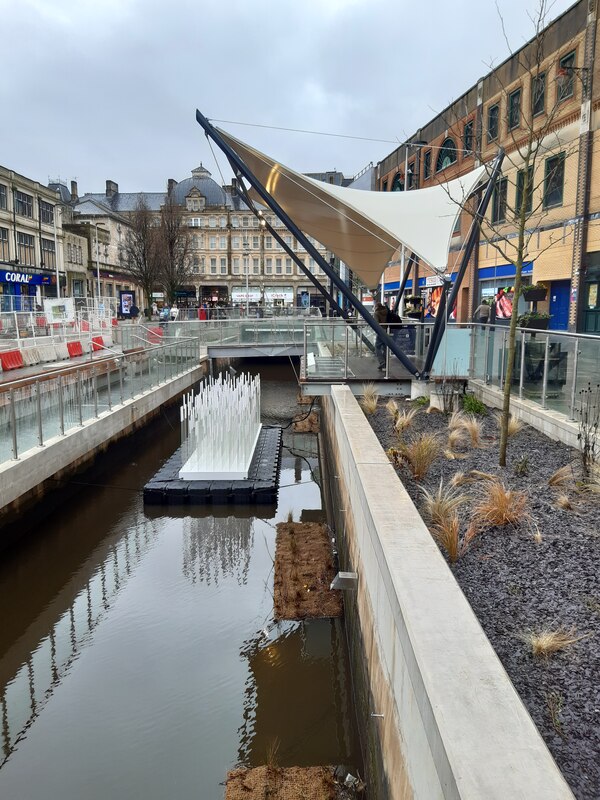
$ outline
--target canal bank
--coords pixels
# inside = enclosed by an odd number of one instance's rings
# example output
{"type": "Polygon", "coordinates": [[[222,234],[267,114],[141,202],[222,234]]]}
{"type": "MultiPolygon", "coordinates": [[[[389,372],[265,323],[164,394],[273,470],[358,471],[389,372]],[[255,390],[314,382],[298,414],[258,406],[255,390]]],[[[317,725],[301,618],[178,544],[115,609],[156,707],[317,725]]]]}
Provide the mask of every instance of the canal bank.
{"type": "MultiPolygon", "coordinates": [[[[316,438],[285,431],[279,497],[277,507],[221,509],[143,508],[142,486],[179,445],[179,421],[174,406],[123,441],[113,445],[87,469],[70,477],[60,492],[54,493],[55,509],[48,508],[51,495],[21,519],[19,526],[38,533],[7,552],[0,566],[0,613],[4,622],[0,634],[0,741],[4,762],[0,770],[0,797],[34,800],[191,797],[221,800],[226,772],[235,765],[260,766],[274,751],[279,765],[344,764],[352,771],[361,769],[344,632],[340,621],[318,620],[305,623],[272,623],[272,572],[276,524],[292,514],[295,520],[323,520],[316,438]]],[[[296,411],[297,384],[288,365],[261,366],[263,421],[286,426],[296,411]]]]}

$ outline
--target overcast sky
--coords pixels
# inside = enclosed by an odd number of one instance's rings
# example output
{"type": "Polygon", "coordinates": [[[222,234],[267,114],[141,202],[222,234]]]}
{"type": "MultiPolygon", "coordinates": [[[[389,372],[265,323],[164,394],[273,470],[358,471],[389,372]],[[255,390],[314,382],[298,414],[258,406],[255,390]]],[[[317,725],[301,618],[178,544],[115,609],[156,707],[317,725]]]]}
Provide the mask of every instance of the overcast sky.
{"type": "MultiPolygon", "coordinates": [[[[0,164],[45,183],[49,178],[78,179],[80,193],[104,190],[106,177],[116,181],[122,191],[162,191],[169,177],[182,180],[202,161],[220,183],[219,172],[194,112],[198,107],[207,117],[397,141],[413,133],[509,54],[494,0],[417,1],[413,0],[141,0],[0,0],[3,64],[0,74],[0,164]]],[[[301,172],[338,169],[350,176],[394,150],[394,144],[274,131],[228,124],[221,126],[301,172]]],[[[498,0],[511,47],[515,49],[532,37],[536,0],[498,0]]],[[[573,3],[555,0],[548,18],[554,19],[573,3]]],[[[216,155],[227,180],[224,157],[216,155]]]]}

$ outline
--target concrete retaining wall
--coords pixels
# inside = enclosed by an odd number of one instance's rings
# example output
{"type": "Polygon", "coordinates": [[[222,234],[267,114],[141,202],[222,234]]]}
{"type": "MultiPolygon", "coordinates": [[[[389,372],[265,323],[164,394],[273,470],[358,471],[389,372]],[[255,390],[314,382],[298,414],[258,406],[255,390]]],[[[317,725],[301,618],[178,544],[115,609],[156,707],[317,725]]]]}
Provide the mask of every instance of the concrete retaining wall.
{"type": "Polygon", "coordinates": [[[358,726],[379,738],[384,775],[377,796],[406,800],[517,800],[573,798],[569,789],[437,547],[386,456],[350,389],[333,385],[330,397],[323,400],[323,423],[334,487],[341,507],[335,513],[338,536],[343,535],[348,561],[342,568],[358,571],[358,591],[345,594],[346,605],[356,605],[370,695],[370,710],[359,709],[358,726]]]}
{"type": "MultiPolygon", "coordinates": [[[[166,403],[171,402],[184,392],[195,382],[203,377],[206,366],[205,362],[181,375],[109,411],[103,412],[99,417],[84,422],[82,426],[72,429],[63,436],[58,436],[48,440],[43,447],[36,447],[26,452],[16,461],[8,461],[0,465],[0,521],[27,503],[42,496],[47,488],[45,482],[50,478],[56,479],[79,468],[111,443],[140,427],[166,403]]],[[[2,536],[0,532],[0,546],[2,546],[2,536]]]]}

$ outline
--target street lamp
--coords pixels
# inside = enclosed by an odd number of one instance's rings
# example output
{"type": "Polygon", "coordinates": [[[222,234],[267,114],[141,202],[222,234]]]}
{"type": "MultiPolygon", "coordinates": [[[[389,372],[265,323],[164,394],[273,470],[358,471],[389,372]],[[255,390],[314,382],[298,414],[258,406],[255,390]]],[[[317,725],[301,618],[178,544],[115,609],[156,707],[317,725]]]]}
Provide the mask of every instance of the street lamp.
{"type": "Polygon", "coordinates": [[[246,290],[246,318],[250,317],[249,316],[249,242],[247,238],[245,238],[242,243],[243,249],[243,259],[246,263],[245,264],[246,290]]]}
{"type": "Polygon", "coordinates": [[[87,220],[81,224],[91,225],[95,226],[96,257],[96,268],[97,290],[97,301],[99,307],[100,301],[100,280],[99,257],[99,251],[98,230],[98,226],[103,227],[103,223],[87,220]]]}

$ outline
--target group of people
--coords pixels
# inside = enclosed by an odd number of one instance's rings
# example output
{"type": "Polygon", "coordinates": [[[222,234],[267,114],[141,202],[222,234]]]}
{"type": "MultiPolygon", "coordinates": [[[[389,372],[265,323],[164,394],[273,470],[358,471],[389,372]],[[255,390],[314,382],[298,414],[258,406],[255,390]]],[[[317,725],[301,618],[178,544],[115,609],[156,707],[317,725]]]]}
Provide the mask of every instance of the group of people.
{"type": "MultiPolygon", "coordinates": [[[[376,322],[383,326],[388,325],[396,326],[389,331],[390,335],[393,339],[397,339],[402,321],[400,316],[386,305],[378,301],[375,306],[373,315],[376,322]]],[[[378,368],[381,372],[385,369],[386,349],[384,342],[377,335],[375,348],[378,361],[378,368]]]]}

